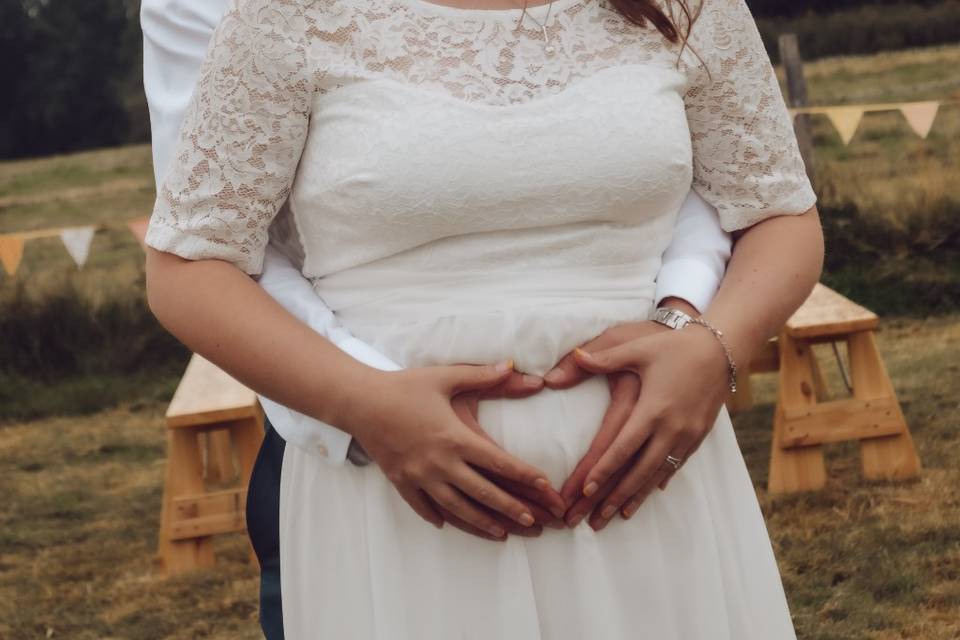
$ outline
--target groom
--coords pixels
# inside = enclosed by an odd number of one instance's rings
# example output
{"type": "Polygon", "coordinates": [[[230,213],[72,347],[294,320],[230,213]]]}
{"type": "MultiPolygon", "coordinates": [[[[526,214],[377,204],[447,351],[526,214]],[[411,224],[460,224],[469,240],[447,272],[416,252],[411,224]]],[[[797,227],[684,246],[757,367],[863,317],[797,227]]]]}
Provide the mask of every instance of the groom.
{"type": "MultiPolygon", "coordinates": [[[[142,0],[140,17],[144,36],[144,85],[150,111],[155,179],[159,189],[210,39],[230,0],[142,0]]],[[[280,472],[286,441],[306,447],[336,463],[366,464],[371,462],[362,449],[348,434],[261,397],[266,416],[264,441],[255,464],[248,493],[247,514],[248,531],[261,567],[260,622],[267,639],[283,639],[280,591],[279,534],[279,498],[280,472]]],[[[666,250],[657,283],[656,305],[677,308],[693,315],[706,308],[719,286],[731,248],[730,236],[721,230],[716,212],[692,192],[678,218],[672,245],[666,250]]],[[[259,284],[286,308],[354,358],[381,369],[400,369],[398,365],[346,332],[289,258],[272,244],[268,249],[259,284]]],[[[565,517],[566,525],[575,525],[610,492],[606,485],[587,498],[578,492],[583,478],[570,477],[562,492],[570,508],[565,517]]],[[[553,388],[570,387],[589,376],[568,355],[546,378],[546,385],[553,388]]],[[[624,414],[634,400],[614,394],[608,415],[624,414]]],[[[500,392],[517,395],[524,394],[524,377],[517,373],[500,392]]],[[[595,462],[604,449],[599,438],[573,476],[595,462]]],[[[463,404],[462,418],[475,427],[476,400],[463,404]]],[[[467,525],[446,514],[451,524],[472,533],[467,525]]],[[[283,237],[284,229],[271,229],[271,242],[283,237]]],[[[650,323],[649,332],[670,330],[650,323]]]]}

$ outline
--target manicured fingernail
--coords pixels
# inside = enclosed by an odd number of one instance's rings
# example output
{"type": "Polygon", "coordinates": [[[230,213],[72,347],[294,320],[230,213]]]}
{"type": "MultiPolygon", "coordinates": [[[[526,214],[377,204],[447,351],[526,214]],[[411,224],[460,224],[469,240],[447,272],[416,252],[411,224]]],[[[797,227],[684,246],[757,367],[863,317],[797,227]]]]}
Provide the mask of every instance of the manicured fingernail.
{"type": "Polygon", "coordinates": [[[617,508],[613,505],[607,505],[601,512],[601,517],[605,520],[609,520],[614,514],[617,508]]]}
{"type": "Polygon", "coordinates": [[[548,480],[542,477],[535,480],[534,486],[541,491],[546,491],[550,489],[550,484],[548,480]]]}
{"type": "Polygon", "coordinates": [[[638,502],[632,502],[626,506],[623,511],[623,517],[626,519],[630,518],[636,511],[641,504],[638,502]]]}
{"type": "Polygon", "coordinates": [[[535,523],[535,519],[530,513],[525,513],[520,516],[519,520],[520,524],[527,527],[531,526],[535,523]]]}
{"type": "Polygon", "coordinates": [[[558,518],[563,518],[566,512],[565,509],[558,506],[553,506],[550,510],[552,514],[558,518]]]}
{"type": "Polygon", "coordinates": [[[492,526],[488,531],[496,537],[503,537],[506,533],[504,529],[498,526],[492,526]]]}
{"type": "Polygon", "coordinates": [[[576,527],[582,520],[585,514],[577,514],[572,517],[568,522],[570,527],[576,527]]]}
{"type": "Polygon", "coordinates": [[[543,378],[536,376],[528,374],[524,374],[522,377],[523,384],[528,387],[533,388],[539,387],[543,383],[543,378]]]}
{"type": "Polygon", "coordinates": [[[595,493],[599,487],[596,482],[591,482],[584,487],[583,492],[584,496],[589,497],[595,493]]]}
{"type": "Polygon", "coordinates": [[[514,366],[513,358],[505,361],[501,362],[496,365],[496,371],[501,373],[508,371],[513,370],[514,366]]]}

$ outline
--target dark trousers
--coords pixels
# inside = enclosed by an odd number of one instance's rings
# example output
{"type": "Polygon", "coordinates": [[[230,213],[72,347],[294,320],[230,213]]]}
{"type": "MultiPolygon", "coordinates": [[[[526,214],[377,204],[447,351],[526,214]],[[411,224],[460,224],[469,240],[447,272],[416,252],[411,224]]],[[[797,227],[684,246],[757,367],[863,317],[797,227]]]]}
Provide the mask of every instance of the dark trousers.
{"type": "Polygon", "coordinates": [[[248,533],[261,568],[259,621],[266,640],[284,640],[282,616],[279,543],[279,508],[280,478],[285,442],[276,432],[269,420],[265,418],[265,436],[252,471],[246,505],[246,518],[248,533]]]}

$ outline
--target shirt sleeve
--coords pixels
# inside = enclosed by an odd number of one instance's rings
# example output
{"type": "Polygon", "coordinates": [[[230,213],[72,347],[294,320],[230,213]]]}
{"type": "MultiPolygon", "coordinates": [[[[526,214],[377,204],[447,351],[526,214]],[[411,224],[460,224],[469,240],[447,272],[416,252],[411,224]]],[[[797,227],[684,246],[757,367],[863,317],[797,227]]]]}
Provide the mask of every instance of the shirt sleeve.
{"type": "Polygon", "coordinates": [[[155,184],[159,193],[170,159],[172,147],[176,141],[212,35],[227,8],[228,0],[142,0],[140,7],[140,23],[143,36],[143,85],[149,111],[155,184]]]}
{"type": "MultiPolygon", "coordinates": [[[[141,4],[141,21],[144,49],[144,87],[150,113],[155,179],[160,193],[168,164],[188,108],[192,109],[191,98],[216,29],[230,0],[144,0],[141,4]]],[[[268,244],[265,249],[259,285],[291,313],[319,333],[327,337],[342,350],[367,365],[384,370],[396,370],[402,368],[386,356],[350,334],[311,287],[310,283],[288,258],[268,244]]],[[[259,399],[267,417],[284,440],[328,458],[335,464],[344,464],[352,437],[337,428],[288,408],[261,395],[259,399]]]]}
{"type": "Polygon", "coordinates": [[[701,198],[695,191],[691,190],[678,215],[674,228],[671,243],[663,254],[661,267],[657,275],[655,305],[659,306],[664,298],[673,297],[685,300],[702,313],[707,309],[717,292],[725,273],[727,263],[731,254],[732,236],[721,228],[716,210],[701,198]]]}
{"type": "Polygon", "coordinates": [[[269,226],[288,195],[307,135],[314,83],[308,61],[306,22],[301,3],[281,0],[231,0],[212,35],[149,222],[145,242],[153,248],[189,259],[217,259],[230,262],[246,273],[254,275],[261,273],[269,226]]]}
{"type": "MultiPolygon", "coordinates": [[[[350,334],[338,321],[335,315],[313,289],[310,283],[290,259],[269,243],[265,250],[263,274],[259,279],[260,286],[289,312],[319,333],[326,336],[343,351],[364,364],[381,370],[394,371],[402,368],[388,357],[350,334]]],[[[268,418],[285,441],[327,458],[334,464],[343,464],[346,460],[351,438],[350,434],[324,422],[275,402],[262,395],[258,396],[268,418]]]]}
{"type": "Polygon", "coordinates": [[[688,49],[702,61],[693,74],[684,98],[693,148],[693,188],[717,209],[722,228],[727,231],[743,229],[772,216],[804,213],[816,203],[816,196],[808,178],[789,114],[772,65],[754,20],[744,0],[703,0],[698,15],[691,29],[688,49]]]}

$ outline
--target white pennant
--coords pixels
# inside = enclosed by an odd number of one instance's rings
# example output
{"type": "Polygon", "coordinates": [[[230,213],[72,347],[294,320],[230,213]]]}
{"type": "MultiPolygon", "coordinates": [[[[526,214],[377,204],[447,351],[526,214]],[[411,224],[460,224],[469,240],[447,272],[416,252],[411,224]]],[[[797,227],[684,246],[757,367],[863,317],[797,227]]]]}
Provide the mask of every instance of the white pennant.
{"type": "Polygon", "coordinates": [[[66,249],[76,263],[78,268],[82,268],[87,259],[90,247],[96,228],[95,226],[65,228],[60,230],[59,235],[66,249]]]}
{"type": "Polygon", "coordinates": [[[849,144],[857,130],[864,114],[864,109],[860,107],[836,107],[823,109],[823,112],[828,116],[840,135],[845,145],[849,144]]]}
{"type": "Polygon", "coordinates": [[[939,109],[940,103],[933,101],[928,102],[906,103],[900,106],[900,109],[912,129],[922,138],[926,139],[931,130],[939,109]]]}

